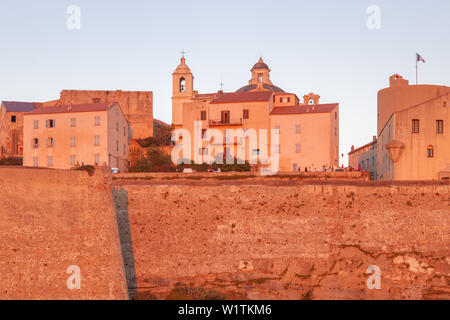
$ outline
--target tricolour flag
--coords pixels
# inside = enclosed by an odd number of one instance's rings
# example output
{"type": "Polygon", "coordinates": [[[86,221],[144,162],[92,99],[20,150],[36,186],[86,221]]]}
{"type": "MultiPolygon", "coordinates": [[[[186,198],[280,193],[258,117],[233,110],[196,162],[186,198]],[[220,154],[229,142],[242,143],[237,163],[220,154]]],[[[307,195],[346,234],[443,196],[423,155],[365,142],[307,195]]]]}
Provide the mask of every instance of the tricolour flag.
{"type": "Polygon", "coordinates": [[[417,60],[415,61],[420,62],[426,63],[426,62],[423,58],[422,56],[417,53],[416,52],[417,60]]]}

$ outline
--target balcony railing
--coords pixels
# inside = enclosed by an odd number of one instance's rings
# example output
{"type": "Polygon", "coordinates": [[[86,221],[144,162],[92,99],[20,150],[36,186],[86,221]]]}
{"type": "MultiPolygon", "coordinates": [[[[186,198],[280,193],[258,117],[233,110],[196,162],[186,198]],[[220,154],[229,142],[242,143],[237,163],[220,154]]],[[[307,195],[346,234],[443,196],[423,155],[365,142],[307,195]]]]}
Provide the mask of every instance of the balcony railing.
{"type": "Polygon", "coordinates": [[[221,119],[216,120],[210,119],[209,122],[209,126],[237,126],[242,125],[242,118],[230,118],[232,119],[225,120],[225,121],[221,119]]]}

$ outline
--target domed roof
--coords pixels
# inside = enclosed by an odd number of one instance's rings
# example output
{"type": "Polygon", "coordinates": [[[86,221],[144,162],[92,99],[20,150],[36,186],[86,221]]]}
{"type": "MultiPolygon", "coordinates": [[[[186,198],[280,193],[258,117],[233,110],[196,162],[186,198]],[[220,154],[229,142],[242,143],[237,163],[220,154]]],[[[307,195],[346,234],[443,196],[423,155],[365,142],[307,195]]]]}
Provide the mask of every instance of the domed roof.
{"type": "Polygon", "coordinates": [[[251,70],[258,69],[263,69],[270,70],[267,64],[263,62],[262,56],[256,64],[255,64],[251,70]]]}
{"type": "Polygon", "coordinates": [[[175,73],[191,73],[191,72],[190,68],[186,65],[184,56],[183,58],[182,56],[180,63],[174,72],[175,73]]]}
{"type": "MultiPolygon", "coordinates": [[[[283,93],[286,92],[282,89],[274,85],[264,84],[263,83],[263,87],[268,90],[272,91],[276,93],[283,93]]],[[[251,84],[243,87],[236,91],[236,93],[248,92],[253,90],[257,88],[257,85],[251,84]]]]}

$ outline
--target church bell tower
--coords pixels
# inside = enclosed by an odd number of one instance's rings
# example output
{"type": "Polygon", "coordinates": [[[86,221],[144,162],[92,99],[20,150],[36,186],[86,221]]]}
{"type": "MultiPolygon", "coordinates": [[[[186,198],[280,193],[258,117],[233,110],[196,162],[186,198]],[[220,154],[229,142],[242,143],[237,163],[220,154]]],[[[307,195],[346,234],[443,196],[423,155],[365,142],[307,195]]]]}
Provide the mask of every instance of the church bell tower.
{"type": "Polygon", "coordinates": [[[182,107],[183,103],[189,102],[193,95],[193,80],[194,78],[192,72],[186,64],[186,60],[183,55],[180,63],[172,75],[173,83],[172,106],[172,123],[175,127],[183,125],[183,114],[182,107]]]}

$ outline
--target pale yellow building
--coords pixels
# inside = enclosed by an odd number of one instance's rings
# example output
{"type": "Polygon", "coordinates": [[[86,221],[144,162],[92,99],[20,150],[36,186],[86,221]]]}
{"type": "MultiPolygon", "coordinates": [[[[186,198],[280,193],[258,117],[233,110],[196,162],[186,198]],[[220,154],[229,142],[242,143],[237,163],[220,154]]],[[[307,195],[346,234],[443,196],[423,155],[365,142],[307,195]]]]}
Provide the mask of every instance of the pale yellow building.
{"type": "Polygon", "coordinates": [[[236,155],[244,154],[245,160],[262,153],[260,146],[266,147],[268,157],[274,152],[279,154],[279,171],[321,170],[339,166],[339,104],[319,104],[320,96],[311,93],[304,96],[302,102],[295,94],[286,92],[273,84],[270,78],[270,69],[261,58],[251,69],[251,78],[248,84],[234,92],[226,93],[220,91],[216,93],[200,94],[194,90],[193,75],[183,56],[180,64],[173,73],[172,122],[176,129],[186,129],[189,133],[192,141],[187,141],[183,136],[183,143],[191,145],[190,160],[201,157],[203,162],[205,153],[220,155],[220,153],[242,159],[236,155]],[[195,122],[201,123],[201,136],[205,138],[205,132],[214,129],[220,132],[224,138],[220,143],[203,139],[201,146],[194,143],[196,129],[194,127],[195,122]],[[272,142],[271,130],[279,132],[279,140],[276,144],[272,142]],[[256,144],[247,134],[253,130],[256,134],[256,144]],[[235,138],[227,134],[227,130],[234,130],[235,138]],[[237,133],[245,133],[243,137],[237,133]]]}
{"type": "Polygon", "coordinates": [[[378,179],[385,180],[430,180],[446,178],[450,178],[450,113],[449,109],[450,87],[429,85],[409,85],[408,81],[397,74],[390,77],[390,87],[378,92],[378,123],[377,166],[378,179]]]}
{"type": "Polygon", "coordinates": [[[106,165],[112,168],[118,168],[121,172],[125,172],[127,168],[128,156],[129,125],[118,103],[95,103],[91,104],[46,107],[40,108],[24,114],[23,135],[24,146],[23,159],[24,166],[43,167],[66,169],[72,168],[78,165],[106,165]]]}

